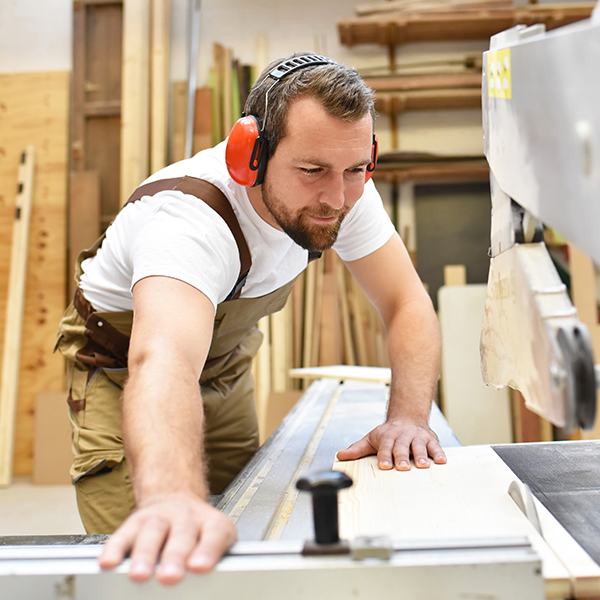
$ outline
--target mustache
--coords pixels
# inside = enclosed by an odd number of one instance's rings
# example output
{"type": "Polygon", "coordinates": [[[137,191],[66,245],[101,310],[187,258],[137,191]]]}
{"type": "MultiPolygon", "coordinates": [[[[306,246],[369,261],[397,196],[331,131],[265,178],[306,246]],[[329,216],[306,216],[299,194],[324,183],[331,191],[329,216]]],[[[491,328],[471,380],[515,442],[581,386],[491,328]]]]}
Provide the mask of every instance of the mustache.
{"type": "Polygon", "coordinates": [[[328,218],[344,216],[348,211],[348,207],[344,207],[338,210],[332,209],[327,206],[319,206],[317,207],[313,207],[311,208],[307,207],[302,210],[302,213],[318,218],[328,218]]]}

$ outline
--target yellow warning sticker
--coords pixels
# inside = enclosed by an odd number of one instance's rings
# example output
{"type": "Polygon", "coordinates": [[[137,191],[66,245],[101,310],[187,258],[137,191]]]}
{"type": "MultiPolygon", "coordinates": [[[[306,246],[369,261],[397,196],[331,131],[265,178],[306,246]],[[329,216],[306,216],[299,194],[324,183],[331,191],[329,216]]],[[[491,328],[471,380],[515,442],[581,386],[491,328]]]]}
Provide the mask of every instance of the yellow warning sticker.
{"type": "Polygon", "coordinates": [[[488,93],[489,97],[503,98],[507,99],[511,99],[511,59],[510,48],[496,51],[489,51],[487,54],[487,65],[488,93]]]}

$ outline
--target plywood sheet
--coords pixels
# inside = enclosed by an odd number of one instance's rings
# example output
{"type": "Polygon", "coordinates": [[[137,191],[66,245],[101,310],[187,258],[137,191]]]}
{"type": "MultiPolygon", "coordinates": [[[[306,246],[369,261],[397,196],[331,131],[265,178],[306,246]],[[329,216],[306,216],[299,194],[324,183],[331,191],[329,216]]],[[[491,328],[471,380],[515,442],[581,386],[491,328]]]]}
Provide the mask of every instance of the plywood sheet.
{"type": "Polygon", "coordinates": [[[512,536],[527,536],[541,559],[548,598],[571,597],[577,577],[585,581],[587,592],[598,595],[600,588],[600,569],[546,511],[542,515],[542,526],[546,536],[546,542],[521,512],[507,492],[510,482],[517,478],[489,446],[445,448],[448,459],[447,465],[433,465],[428,469],[412,468],[410,472],[390,471],[379,471],[375,457],[368,457],[357,461],[335,462],[334,469],[347,473],[354,481],[354,486],[340,494],[340,536],[350,539],[357,535],[388,535],[395,540],[426,540],[475,539],[512,536]]]}
{"type": "Polygon", "coordinates": [[[27,144],[35,146],[36,163],[27,278],[14,461],[14,474],[31,474],[32,466],[35,398],[38,393],[62,389],[64,385],[63,360],[52,352],[57,326],[65,306],[66,264],[66,240],[67,152],[69,72],[44,72],[0,75],[0,224],[0,345],[3,337],[12,228],[19,156],[27,144]]]}

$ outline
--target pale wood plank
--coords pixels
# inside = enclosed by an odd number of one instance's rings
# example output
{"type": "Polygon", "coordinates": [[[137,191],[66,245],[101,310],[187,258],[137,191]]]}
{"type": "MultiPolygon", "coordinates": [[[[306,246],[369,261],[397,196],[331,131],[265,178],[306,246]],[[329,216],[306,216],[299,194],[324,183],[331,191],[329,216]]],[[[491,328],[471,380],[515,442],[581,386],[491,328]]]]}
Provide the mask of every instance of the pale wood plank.
{"type": "Polygon", "coordinates": [[[11,483],[18,390],[25,293],[31,213],[32,212],[35,150],[30,144],[22,154],[18,172],[18,188],[12,236],[11,259],[9,273],[1,378],[0,403],[0,486],[5,486],[11,483]]]}
{"type": "Polygon", "coordinates": [[[323,287],[324,265],[324,260],[322,259],[314,261],[316,268],[314,301],[314,312],[315,316],[313,326],[311,356],[311,362],[308,364],[315,365],[320,364],[319,349],[320,351],[320,333],[321,319],[322,301],[323,287]]]}
{"type": "Polygon", "coordinates": [[[283,309],[275,313],[270,316],[271,344],[271,378],[272,382],[271,389],[275,392],[283,392],[287,390],[289,381],[288,374],[291,364],[291,339],[290,335],[291,321],[290,307],[288,302],[283,309]]]}
{"type": "Polygon", "coordinates": [[[187,81],[177,81],[172,84],[171,120],[172,126],[170,153],[170,162],[177,162],[184,159],[185,153],[186,120],[187,110],[187,81]]]}
{"type": "Polygon", "coordinates": [[[302,363],[303,333],[304,297],[305,273],[301,273],[294,284],[291,296],[293,316],[293,358],[292,367],[300,367],[302,363]]]}
{"type": "Polygon", "coordinates": [[[334,365],[342,362],[342,334],[336,270],[337,256],[334,251],[328,249],[322,259],[324,263],[322,306],[320,318],[319,353],[319,365],[334,365]]]}
{"type": "Polygon", "coordinates": [[[232,66],[233,56],[232,49],[227,46],[224,50],[222,67],[223,71],[223,134],[225,138],[229,133],[233,124],[232,119],[232,93],[239,94],[239,90],[233,90],[232,85],[232,66]]]}
{"type": "Polygon", "coordinates": [[[270,331],[270,319],[268,316],[263,318],[258,322],[257,327],[263,334],[264,338],[260,348],[253,362],[253,375],[255,383],[255,399],[259,429],[260,442],[263,443],[265,440],[266,423],[268,411],[269,396],[271,391],[271,354],[270,331]]]}
{"type": "Polygon", "coordinates": [[[310,262],[305,272],[305,283],[304,321],[303,349],[302,366],[307,367],[313,365],[312,358],[312,352],[314,331],[315,309],[316,273],[317,266],[315,262],[310,262]]]}
{"type": "Polygon", "coordinates": [[[121,134],[121,173],[120,194],[121,202],[123,205],[131,194],[149,174],[150,108],[150,3],[145,0],[126,0],[124,4],[123,21],[122,103],[121,134]]]}
{"type": "Polygon", "coordinates": [[[340,494],[340,532],[342,537],[351,538],[357,535],[389,535],[395,540],[433,540],[519,536],[526,535],[541,558],[547,598],[571,597],[575,580],[581,578],[584,588],[597,593],[600,589],[600,568],[578,547],[574,547],[575,542],[565,542],[568,532],[558,530],[551,515],[543,513],[544,527],[545,534],[552,542],[547,543],[524,516],[507,493],[510,482],[517,478],[489,446],[447,447],[448,464],[444,465],[433,465],[428,469],[412,469],[408,472],[378,470],[376,457],[368,457],[357,461],[335,462],[333,469],[345,472],[353,478],[356,485],[340,494]]]}
{"type": "Polygon", "coordinates": [[[151,92],[150,119],[150,168],[151,172],[157,171],[167,165],[168,111],[169,77],[170,16],[170,0],[152,0],[151,9],[151,92]]]}
{"type": "Polygon", "coordinates": [[[391,378],[391,369],[383,367],[353,366],[346,365],[333,365],[329,366],[299,368],[290,370],[290,377],[297,378],[315,379],[328,378],[335,379],[340,381],[351,380],[390,384],[391,378]]]}
{"type": "Polygon", "coordinates": [[[193,150],[194,154],[204,149],[211,148],[213,136],[212,109],[212,90],[208,87],[196,89],[194,119],[193,150]]]}
{"type": "Polygon", "coordinates": [[[467,281],[466,272],[466,265],[444,265],[444,286],[466,285],[467,281]]]}
{"type": "Polygon", "coordinates": [[[481,373],[479,345],[486,297],[486,284],[481,284],[442,286],[438,292],[438,309],[442,339],[441,384],[444,414],[457,437],[464,444],[503,443],[512,442],[511,410],[508,387],[497,390],[484,384],[481,373]]]}
{"type": "Polygon", "coordinates": [[[356,365],[356,360],[351,330],[351,323],[350,310],[348,300],[348,292],[346,284],[346,277],[347,269],[342,261],[338,259],[337,264],[336,273],[342,323],[342,331],[344,355],[344,362],[348,365],[356,365]]]}

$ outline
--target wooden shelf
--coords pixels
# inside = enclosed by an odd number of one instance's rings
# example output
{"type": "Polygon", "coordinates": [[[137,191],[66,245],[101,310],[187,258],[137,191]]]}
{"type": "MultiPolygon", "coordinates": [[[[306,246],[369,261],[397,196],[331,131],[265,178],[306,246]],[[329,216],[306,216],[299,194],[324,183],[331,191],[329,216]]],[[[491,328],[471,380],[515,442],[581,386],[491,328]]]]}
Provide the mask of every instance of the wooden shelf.
{"type": "Polygon", "coordinates": [[[433,89],[466,88],[474,88],[481,89],[482,81],[481,70],[476,71],[452,74],[443,73],[439,74],[414,75],[408,76],[394,76],[364,77],[363,79],[366,84],[377,92],[394,91],[403,91],[433,89]]]}
{"type": "Polygon", "coordinates": [[[341,44],[349,46],[367,43],[374,43],[387,46],[396,46],[411,42],[486,39],[497,33],[519,24],[530,25],[544,22],[548,30],[590,17],[596,3],[569,6],[563,5],[555,9],[550,5],[535,5],[523,8],[440,12],[432,13],[397,13],[383,16],[350,18],[338,22],[338,28],[341,44]]]}
{"type": "Polygon", "coordinates": [[[428,158],[424,160],[404,160],[401,154],[381,155],[377,167],[373,174],[373,180],[399,184],[409,181],[422,183],[426,182],[489,181],[489,168],[486,159],[482,157],[470,157],[444,158],[440,157],[436,159],[428,158]],[[393,160],[396,155],[399,160],[393,160]]]}
{"type": "Polygon", "coordinates": [[[481,108],[481,91],[475,88],[470,89],[420,90],[401,92],[389,92],[377,93],[375,108],[380,114],[395,114],[412,110],[435,110],[481,108]]]}

